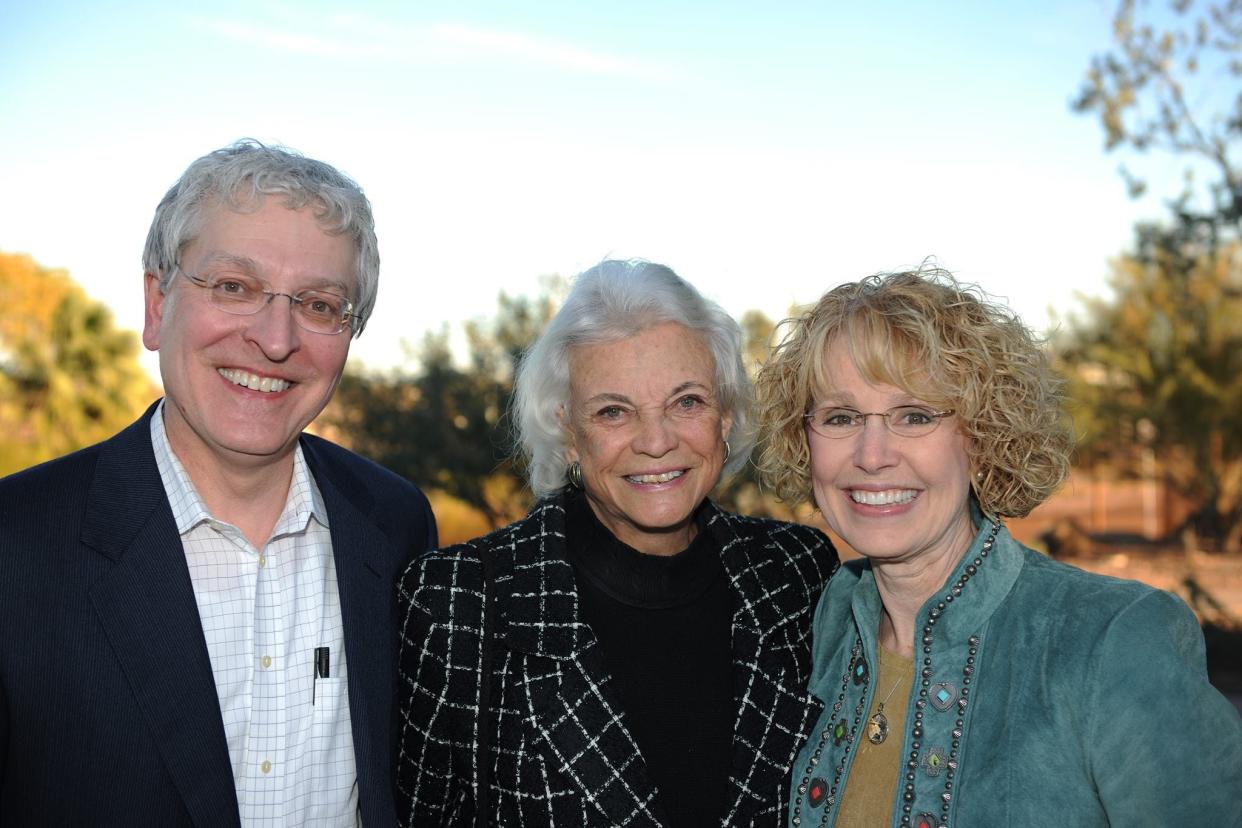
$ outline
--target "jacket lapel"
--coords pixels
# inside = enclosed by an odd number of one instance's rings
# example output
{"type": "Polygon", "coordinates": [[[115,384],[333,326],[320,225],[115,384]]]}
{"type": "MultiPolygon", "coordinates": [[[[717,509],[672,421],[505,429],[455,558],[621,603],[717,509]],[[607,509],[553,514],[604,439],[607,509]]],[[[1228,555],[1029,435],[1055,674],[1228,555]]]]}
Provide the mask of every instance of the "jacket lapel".
{"type": "MultiPolygon", "coordinates": [[[[807,691],[809,660],[805,626],[809,624],[808,595],[794,586],[800,583],[822,583],[822,578],[790,570],[791,563],[774,532],[755,533],[753,525],[724,512],[710,503],[709,527],[720,546],[725,569],[740,599],[733,620],[733,656],[736,712],[732,781],[734,800],[729,809],[728,825],[749,825],[764,821],[781,821],[769,812],[774,801],[784,805],[790,764],[809,735],[822,709],[822,702],[807,691]]],[[[791,560],[808,560],[804,553],[791,560]]]]}
{"type": "Polygon", "coordinates": [[[388,824],[395,820],[392,802],[392,765],[395,760],[388,735],[393,714],[392,701],[395,690],[395,573],[384,562],[397,560],[392,541],[369,516],[375,509],[366,487],[339,464],[332,463],[307,439],[302,442],[309,468],[314,476],[328,513],[342,617],[348,672],[348,695],[361,810],[364,824],[388,824]]]}
{"type": "Polygon", "coordinates": [[[83,517],[82,542],[116,563],[91,589],[92,602],[175,787],[179,790],[195,825],[238,825],[238,810],[230,759],[210,662],[184,553],[154,458],[148,427],[154,405],[145,416],[103,446],[83,517]]]}
{"type": "Polygon", "coordinates": [[[638,747],[623,720],[621,706],[609,682],[597,640],[581,617],[576,582],[565,552],[565,517],[561,498],[540,502],[514,532],[511,556],[500,550],[498,580],[499,605],[507,608],[502,622],[507,645],[525,656],[525,694],[531,719],[552,763],[613,826],[658,826],[664,824],[638,747]]]}

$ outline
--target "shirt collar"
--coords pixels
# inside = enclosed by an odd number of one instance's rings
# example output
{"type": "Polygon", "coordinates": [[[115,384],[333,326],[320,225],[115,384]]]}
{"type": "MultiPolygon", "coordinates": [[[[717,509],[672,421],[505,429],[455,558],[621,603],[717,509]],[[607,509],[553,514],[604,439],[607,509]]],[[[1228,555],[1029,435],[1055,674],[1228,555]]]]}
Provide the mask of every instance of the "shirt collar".
{"type": "MultiPolygon", "coordinates": [[[[150,421],[151,438],[157,467],[172,510],[178,533],[183,536],[202,522],[218,522],[211,514],[172,448],[168,439],[163,417],[165,401],[161,401],[150,421]]],[[[304,530],[312,518],[325,527],[329,526],[328,515],[321,493],[311,474],[300,441],[295,447],[293,473],[285,507],[273,530],[272,537],[296,533],[304,530]]]]}

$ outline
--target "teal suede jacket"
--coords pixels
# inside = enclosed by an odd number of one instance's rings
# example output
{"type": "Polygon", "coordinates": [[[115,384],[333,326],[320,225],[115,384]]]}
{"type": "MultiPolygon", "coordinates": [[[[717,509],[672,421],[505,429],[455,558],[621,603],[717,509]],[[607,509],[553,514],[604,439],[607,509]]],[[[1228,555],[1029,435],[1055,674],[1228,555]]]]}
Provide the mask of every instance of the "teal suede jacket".
{"type": "MultiPolygon", "coordinates": [[[[905,722],[892,721],[889,737],[904,740],[892,825],[923,828],[1054,824],[1076,826],[1242,826],[1242,717],[1207,681],[1203,637],[1194,615],[1176,596],[1139,583],[1095,575],[1049,559],[1021,545],[1004,530],[982,520],[982,529],[957,569],[917,615],[914,658],[915,677],[905,722]]],[[[815,616],[811,692],[826,703],[824,712],[794,765],[789,812],[790,826],[831,826],[873,703],[872,665],[877,664],[877,636],[881,604],[869,562],[857,559],[842,567],[822,595],[815,616]]]]}

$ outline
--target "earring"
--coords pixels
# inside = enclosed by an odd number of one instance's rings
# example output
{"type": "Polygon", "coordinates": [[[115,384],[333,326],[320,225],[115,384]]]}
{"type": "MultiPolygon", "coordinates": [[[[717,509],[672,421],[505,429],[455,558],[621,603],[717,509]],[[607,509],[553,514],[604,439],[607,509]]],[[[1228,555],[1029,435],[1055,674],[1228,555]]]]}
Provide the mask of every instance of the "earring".
{"type": "Polygon", "coordinates": [[[722,465],[727,463],[730,457],[731,453],[731,448],[728,440],[726,438],[724,441],[725,454],[724,459],[722,465]]]}
{"type": "Polygon", "coordinates": [[[570,485],[577,489],[583,489],[582,475],[580,463],[576,461],[570,463],[567,469],[567,475],[570,485]]]}

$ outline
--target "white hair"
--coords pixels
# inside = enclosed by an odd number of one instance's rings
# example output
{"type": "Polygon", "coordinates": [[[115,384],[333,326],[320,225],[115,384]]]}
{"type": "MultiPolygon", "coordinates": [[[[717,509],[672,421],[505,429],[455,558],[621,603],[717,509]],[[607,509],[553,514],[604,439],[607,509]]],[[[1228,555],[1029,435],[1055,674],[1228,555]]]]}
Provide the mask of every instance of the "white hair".
{"type": "Polygon", "coordinates": [[[718,401],[724,416],[733,418],[728,438],[731,450],[722,474],[733,474],[747,462],[755,441],[752,423],[752,387],[742,359],[742,333],[735,319],[667,267],[641,260],[604,260],[578,276],[566,300],[539,338],[526,350],[516,374],[513,409],[517,442],[527,462],[528,482],[537,498],[553,493],[566,485],[568,437],[559,414],[568,405],[570,393],[569,353],[576,346],[624,340],[660,323],[675,322],[700,333],[714,358],[718,401]]]}

